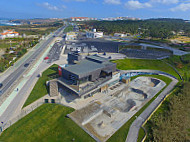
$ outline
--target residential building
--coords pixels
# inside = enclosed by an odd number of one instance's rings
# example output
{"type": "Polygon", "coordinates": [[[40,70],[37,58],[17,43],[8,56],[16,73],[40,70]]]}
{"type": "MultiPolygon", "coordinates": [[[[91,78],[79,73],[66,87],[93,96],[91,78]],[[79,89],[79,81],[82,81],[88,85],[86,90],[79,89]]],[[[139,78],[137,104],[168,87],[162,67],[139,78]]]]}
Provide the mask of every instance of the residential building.
{"type": "Polygon", "coordinates": [[[14,31],[15,30],[5,30],[1,33],[0,34],[0,39],[11,38],[18,37],[19,35],[19,33],[14,31]]]}
{"type": "Polygon", "coordinates": [[[86,37],[89,38],[102,38],[103,36],[103,32],[97,32],[96,29],[94,29],[91,31],[86,32],[86,37]]]}
{"type": "Polygon", "coordinates": [[[78,35],[78,33],[76,32],[68,32],[66,35],[65,41],[66,40],[76,40],[78,35]]]}

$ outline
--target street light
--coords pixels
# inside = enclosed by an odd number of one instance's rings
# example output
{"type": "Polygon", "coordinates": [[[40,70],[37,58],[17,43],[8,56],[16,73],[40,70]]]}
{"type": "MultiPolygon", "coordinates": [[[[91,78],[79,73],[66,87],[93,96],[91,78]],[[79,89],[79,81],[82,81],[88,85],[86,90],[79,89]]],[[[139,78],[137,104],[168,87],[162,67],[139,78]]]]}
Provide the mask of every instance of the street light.
{"type": "Polygon", "coordinates": [[[0,132],[4,131],[3,130],[3,122],[1,122],[2,126],[1,125],[0,129],[1,127],[0,132]]]}

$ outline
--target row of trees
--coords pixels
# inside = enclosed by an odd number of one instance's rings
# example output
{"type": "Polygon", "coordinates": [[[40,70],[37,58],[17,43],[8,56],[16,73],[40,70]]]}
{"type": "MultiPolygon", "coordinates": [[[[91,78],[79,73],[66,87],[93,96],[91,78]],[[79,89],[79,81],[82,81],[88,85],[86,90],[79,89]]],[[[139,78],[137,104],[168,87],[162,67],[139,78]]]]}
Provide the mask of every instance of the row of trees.
{"type": "Polygon", "coordinates": [[[131,20],[124,21],[90,21],[85,23],[85,24],[98,30],[103,31],[108,34],[111,34],[117,32],[127,33],[136,34],[141,34],[142,37],[149,37],[165,39],[172,37],[175,33],[177,33],[184,30],[185,34],[190,35],[190,23],[188,23],[182,20],[178,19],[148,19],[150,20],[146,20],[130,21],[131,20]]]}

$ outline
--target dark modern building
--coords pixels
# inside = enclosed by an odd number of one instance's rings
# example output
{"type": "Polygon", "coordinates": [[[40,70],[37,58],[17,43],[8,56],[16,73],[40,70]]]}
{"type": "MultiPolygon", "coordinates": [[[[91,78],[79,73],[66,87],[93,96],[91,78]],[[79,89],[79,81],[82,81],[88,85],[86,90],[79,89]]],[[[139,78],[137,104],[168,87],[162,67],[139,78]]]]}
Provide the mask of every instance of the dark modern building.
{"type": "Polygon", "coordinates": [[[65,67],[63,67],[59,66],[59,75],[61,76],[60,79],[61,80],[64,82],[66,88],[70,90],[74,93],[80,96],[94,89],[95,89],[99,88],[97,87],[109,80],[112,79],[113,74],[116,70],[116,64],[109,61],[110,60],[96,55],[91,55],[93,56],[88,56],[84,59],[78,62],[77,64],[69,65],[65,67]]]}
{"type": "Polygon", "coordinates": [[[82,56],[77,52],[71,52],[73,53],[68,53],[68,64],[74,64],[79,61],[82,60],[82,56]]]}
{"type": "Polygon", "coordinates": [[[100,78],[102,78],[111,77],[113,72],[117,71],[116,70],[116,64],[111,62],[109,62],[109,60],[105,58],[97,56],[98,55],[93,55],[91,56],[87,56],[86,59],[85,59],[81,61],[77,64],[71,65],[67,67],[63,68],[62,69],[62,77],[65,79],[72,81],[74,85],[78,85],[85,82],[90,81],[95,81],[100,78]]]}

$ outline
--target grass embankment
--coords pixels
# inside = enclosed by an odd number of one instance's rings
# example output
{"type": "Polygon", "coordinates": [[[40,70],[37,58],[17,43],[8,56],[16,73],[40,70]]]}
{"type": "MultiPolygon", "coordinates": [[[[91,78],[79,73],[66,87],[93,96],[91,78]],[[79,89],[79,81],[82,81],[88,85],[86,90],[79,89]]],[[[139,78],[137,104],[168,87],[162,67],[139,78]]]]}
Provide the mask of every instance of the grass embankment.
{"type": "Polygon", "coordinates": [[[71,26],[66,27],[64,31],[65,33],[68,32],[73,31],[73,26],[69,25],[71,26]]]}
{"type": "MultiPolygon", "coordinates": [[[[133,122],[136,118],[137,115],[137,117],[151,104],[164,89],[170,84],[171,81],[172,80],[164,76],[154,75],[149,75],[152,77],[157,78],[163,80],[166,84],[166,86],[158,93],[147,103],[132,117],[120,128],[117,132],[113,135],[112,136],[108,141],[109,142],[116,142],[116,141],[120,142],[124,142],[126,140],[128,133],[130,127],[133,122]]],[[[144,136],[143,133],[139,133],[141,134],[140,137],[140,138],[144,136]]]]}
{"type": "Polygon", "coordinates": [[[67,142],[73,141],[80,142],[94,142],[94,140],[84,131],[74,122],[69,118],[65,116],[70,113],[75,110],[74,109],[65,107],[60,105],[52,104],[44,104],[38,108],[20,120],[3,132],[1,136],[0,137],[0,141],[13,142],[44,142],[56,142],[54,141],[67,142]]]}
{"type": "Polygon", "coordinates": [[[175,90],[163,103],[159,108],[152,116],[150,120],[146,123],[144,127],[145,127],[147,132],[147,136],[145,141],[149,142],[152,141],[160,141],[169,142],[174,141],[178,142],[181,141],[185,142],[186,141],[190,141],[190,134],[189,136],[190,130],[190,110],[186,108],[190,107],[189,99],[190,99],[189,91],[190,92],[190,82],[186,82],[180,86],[178,86],[175,90]]]}
{"type": "Polygon", "coordinates": [[[190,79],[190,54],[186,54],[188,55],[178,56],[173,56],[169,58],[163,60],[166,62],[167,62],[176,68],[181,75],[185,81],[189,81],[190,79]]]}
{"type": "Polygon", "coordinates": [[[117,68],[121,70],[137,70],[144,69],[157,70],[165,72],[170,74],[178,78],[179,78],[178,74],[174,71],[174,69],[162,61],[161,60],[157,60],[141,59],[126,59],[128,58],[124,59],[111,61],[117,64],[117,68]]]}
{"type": "Polygon", "coordinates": [[[58,74],[58,65],[55,64],[53,65],[43,72],[42,75],[37,82],[34,87],[28,98],[25,103],[23,107],[24,107],[32,103],[38,99],[46,95],[47,93],[48,95],[48,89],[49,89],[46,85],[46,81],[50,80],[49,79],[48,76],[52,76],[53,75],[58,74]]]}
{"type": "Polygon", "coordinates": [[[140,128],[138,137],[137,142],[142,142],[143,139],[145,135],[145,132],[143,128],[140,128]]]}

